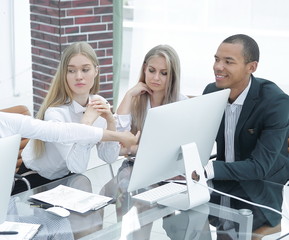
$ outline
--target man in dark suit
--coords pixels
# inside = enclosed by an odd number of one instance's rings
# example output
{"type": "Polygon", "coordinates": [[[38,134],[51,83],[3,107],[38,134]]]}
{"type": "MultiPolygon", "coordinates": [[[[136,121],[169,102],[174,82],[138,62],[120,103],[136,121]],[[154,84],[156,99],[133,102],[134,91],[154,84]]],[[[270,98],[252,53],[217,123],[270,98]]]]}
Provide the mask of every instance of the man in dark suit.
{"type": "Polygon", "coordinates": [[[248,36],[242,34],[238,34],[229,37],[220,44],[215,55],[215,62],[213,67],[215,76],[215,82],[208,85],[204,90],[204,94],[227,88],[231,88],[231,91],[223,119],[220,126],[216,141],[217,143],[217,161],[210,161],[204,169],[208,179],[223,180],[268,180],[284,184],[289,178],[289,160],[287,146],[289,118],[289,97],[277,85],[270,81],[264,79],[256,78],[252,75],[257,69],[259,58],[259,48],[255,40],[248,36]]]}

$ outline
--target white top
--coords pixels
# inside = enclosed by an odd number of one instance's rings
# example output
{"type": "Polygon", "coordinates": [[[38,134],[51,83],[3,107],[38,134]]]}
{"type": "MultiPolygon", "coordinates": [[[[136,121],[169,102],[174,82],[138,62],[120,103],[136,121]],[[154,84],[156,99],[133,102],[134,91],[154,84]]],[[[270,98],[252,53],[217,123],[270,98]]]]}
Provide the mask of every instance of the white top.
{"type": "Polygon", "coordinates": [[[71,123],[65,123],[46,121],[42,121],[25,115],[13,113],[0,112],[0,138],[5,137],[11,136],[15,134],[19,134],[23,137],[27,138],[38,139],[49,142],[67,142],[65,143],[80,142],[86,144],[88,143],[95,144],[101,140],[103,135],[103,129],[99,128],[94,128],[83,124],[71,123]]]}
{"type": "Polygon", "coordinates": [[[248,93],[251,84],[251,80],[248,85],[238,97],[232,104],[228,103],[227,104],[225,111],[225,154],[226,162],[233,162],[235,161],[234,140],[235,131],[236,127],[242,108],[243,105],[248,93]]]}
{"type": "MultiPolygon", "coordinates": [[[[243,105],[246,98],[251,85],[251,80],[250,80],[249,84],[232,104],[228,103],[227,104],[225,111],[225,133],[224,131],[225,137],[225,161],[228,162],[234,162],[235,160],[234,143],[234,139],[235,131],[237,124],[243,105]]],[[[207,165],[204,167],[207,174],[207,179],[213,179],[214,177],[214,173],[213,162],[209,161],[207,165]]]]}
{"type": "MultiPolygon", "coordinates": [[[[35,171],[40,175],[48,179],[54,179],[62,177],[66,175],[70,172],[79,173],[86,171],[90,157],[91,150],[95,143],[55,143],[45,142],[45,152],[38,158],[35,157],[33,146],[33,140],[31,140],[24,149],[22,153],[23,161],[26,167],[35,171]]],[[[74,101],[69,105],[65,105],[57,107],[51,107],[46,110],[44,120],[49,121],[49,120],[57,122],[74,122],[79,123],[86,109],[75,101],[74,101]]],[[[100,142],[96,144],[99,157],[103,160],[110,163],[118,159],[120,146],[118,142],[100,142]]],[[[106,129],[107,123],[105,119],[99,116],[92,126],[100,128],[106,129]]]]}
{"type": "MultiPolygon", "coordinates": [[[[129,131],[131,130],[132,118],[131,114],[127,114],[123,115],[116,114],[114,115],[116,120],[117,126],[117,131],[123,132],[124,131],[129,131]]],[[[184,100],[189,98],[186,95],[180,94],[178,101],[184,100]]],[[[151,105],[149,97],[148,99],[147,110],[151,108],[151,105]]]]}

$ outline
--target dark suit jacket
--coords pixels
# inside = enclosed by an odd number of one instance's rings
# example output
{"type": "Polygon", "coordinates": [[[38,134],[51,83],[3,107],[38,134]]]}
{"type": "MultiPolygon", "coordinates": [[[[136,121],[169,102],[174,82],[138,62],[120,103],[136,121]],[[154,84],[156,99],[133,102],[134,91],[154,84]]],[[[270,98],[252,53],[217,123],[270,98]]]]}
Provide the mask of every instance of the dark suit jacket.
{"type": "MultiPolygon", "coordinates": [[[[255,78],[252,74],[252,80],[250,88],[242,109],[236,128],[234,140],[235,156],[235,163],[225,163],[225,150],[224,127],[224,116],[216,139],[217,145],[217,161],[214,161],[213,165],[216,180],[259,180],[263,179],[284,184],[289,178],[289,160],[287,148],[288,129],[289,121],[289,97],[274,83],[264,79],[255,78]]],[[[214,92],[219,90],[214,83],[210,83],[204,90],[204,94],[214,92]]]]}
{"type": "MultiPolygon", "coordinates": [[[[273,227],[279,224],[281,220],[282,216],[280,214],[266,208],[259,206],[261,205],[269,207],[276,210],[280,212],[282,211],[283,195],[283,185],[261,180],[245,181],[217,181],[213,180],[214,189],[224,192],[259,205],[255,206],[247,202],[241,201],[230,197],[230,207],[234,209],[250,209],[253,213],[253,230],[254,230],[264,225],[268,225],[273,227]]],[[[210,201],[219,205],[221,204],[221,197],[219,193],[212,192],[210,201]]],[[[216,226],[219,222],[218,218],[211,217],[213,225],[216,226]]]]}

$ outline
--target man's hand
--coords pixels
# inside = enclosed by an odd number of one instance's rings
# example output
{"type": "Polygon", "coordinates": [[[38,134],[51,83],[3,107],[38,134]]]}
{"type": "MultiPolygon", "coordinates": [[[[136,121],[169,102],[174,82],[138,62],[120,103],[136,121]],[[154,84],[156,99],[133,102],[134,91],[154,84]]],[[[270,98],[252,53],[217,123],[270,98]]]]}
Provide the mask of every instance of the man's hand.
{"type": "Polygon", "coordinates": [[[200,175],[196,172],[198,171],[194,170],[191,175],[191,177],[193,180],[198,182],[200,179],[200,175]]]}

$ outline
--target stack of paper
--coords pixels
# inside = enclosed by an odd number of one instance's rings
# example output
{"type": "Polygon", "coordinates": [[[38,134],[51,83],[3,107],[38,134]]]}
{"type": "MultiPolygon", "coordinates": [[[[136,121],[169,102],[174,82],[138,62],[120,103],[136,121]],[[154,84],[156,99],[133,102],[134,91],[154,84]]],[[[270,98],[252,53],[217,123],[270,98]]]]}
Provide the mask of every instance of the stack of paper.
{"type": "Polygon", "coordinates": [[[33,238],[41,225],[40,224],[36,224],[17,222],[13,222],[5,221],[4,223],[0,224],[0,232],[17,232],[17,234],[9,235],[0,235],[0,239],[5,239],[21,240],[28,240],[33,238]]]}
{"type": "Polygon", "coordinates": [[[63,185],[59,185],[59,186],[47,191],[30,196],[33,199],[54,205],[63,207],[67,209],[81,213],[84,213],[90,210],[96,210],[108,204],[108,202],[112,200],[112,198],[92,193],[87,192],[69,187],[63,185]]]}

